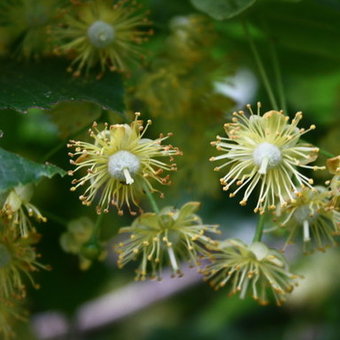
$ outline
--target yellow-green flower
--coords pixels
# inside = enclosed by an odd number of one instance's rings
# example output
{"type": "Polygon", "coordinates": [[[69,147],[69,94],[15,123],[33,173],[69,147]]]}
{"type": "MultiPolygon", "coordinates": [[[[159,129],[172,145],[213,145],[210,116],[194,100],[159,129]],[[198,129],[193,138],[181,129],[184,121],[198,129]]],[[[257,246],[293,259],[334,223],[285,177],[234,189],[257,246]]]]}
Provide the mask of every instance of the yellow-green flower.
{"type": "Polygon", "coordinates": [[[289,233],[286,245],[293,242],[298,238],[302,238],[304,251],[307,252],[317,249],[322,251],[328,246],[333,246],[337,244],[333,236],[340,234],[340,216],[331,203],[331,192],[324,187],[316,187],[311,189],[307,188],[300,189],[294,196],[294,198],[278,209],[279,215],[279,224],[286,229],[289,233]]]}
{"type": "Polygon", "coordinates": [[[217,136],[217,141],[211,143],[219,150],[226,152],[218,156],[212,157],[211,161],[226,160],[223,164],[214,169],[218,171],[226,167],[228,172],[221,178],[223,190],[227,191],[231,185],[235,184],[239,187],[229,196],[234,197],[238,191],[246,187],[245,193],[239,204],[244,205],[257,185],[260,189],[255,211],[262,213],[268,208],[274,209],[278,201],[283,205],[286,198],[293,199],[293,193],[298,191],[295,182],[302,187],[306,186],[311,187],[313,180],[302,174],[296,167],[316,170],[325,168],[306,165],[316,159],[319,149],[306,143],[299,143],[300,137],[308,131],[315,129],[315,125],[311,125],[309,129],[300,129],[296,126],[302,118],[302,113],[298,112],[290,123],[289,117],[284,115],[282,111],[270,111],[260,116],[260,103],[256,115],[248,104],[250,114],[249,118],[243,111],[235,112],[232,123],[225,124],[225,130],[228,138],[217,136]]]}
{"type": "Polygon", "coordinates": [[[181,276],[180,261],[190,261],[194,266],[199,266],[201,256],[209,256],[209,251],[207,248],[216,244],[216,242],[209,238],[205,233],[218,233],[217,225],[207,225],[203,223],[200,217],[195,214],[198,209],[200,204],[197,202],[188,202],[179,209],[168,207],[161,210],[160,213],[146,213],[136,218],[130,227],[121,228],[120,233],[129,233],[129,239],[119,244],[116,249],[119,255],[118,262],[118,266],[122,267],[129,262],[141,258],[140,266],[136,272],[136,279],[143,280],[147,277],[160,279],[163,266],[169,264],[173,272],[173,276],[181,276]]]}
{"type": "Polygon", "coordinates": [[[75,161],[71,160],[71,164],[76,165],[76,170],[68,172],[71,174],[82,169],[86,169],[86,174],[79,179],[72,180],[74,185],[71,189],[73,191],[82,186],[88,184],[87,188],[80,198],[84,205],[90,205],[98,195],[97,213],[108,212],[110,204],[116,206],[119,214],[123,214],[122,207],[124,203],[128,206],[130,213],[135,214],[131,209],[132,205],[139,207],[136,197],[143,193],[145,186],[151,191],[157,191],[152,184],[152,179],[162,184],[168,184],[169,176],[162,177],[163,170],[172,171],[176,170],[176,164],[163,162],[157,158],[169,157],[171,163],[173,156],[181,154],[179,150],[170,145],[161,145],[162,141],[166,140],[171,134],[165,135],[153,140],[143,137],[151,121],[143,128],[142,121],[136,119],[140,114],[136,114],[136,118],[130,125],[126,124],[105,125],[104,129],[99,131],[95,122],[89,134],[94,140],[94,144],[90,143],[72,140],[68,146],[76,149],[74,153],[68,153],[72,157],[76,157],[75,161]]]}
{"type": "Polygon", "coordinates": [[[6,198],[3,206],[0,213],[12,226],[18,226],[20,234],[25,238],[28,234],[29,230],[33,228],[29,217],[33,217],[40,222],[46,222],[47,220],[34,205],[30,202],[33,195],[34,188],[33,184],[27,184],[25,185],[20,185],[11,190],[8,194],[6,198]]]}
{"type": "Polygon", "coordinates": [[[286,294],[291,292],[296,284],[295,280],[299,277],[290,272],[286,260],[282,254],[275,250],[268,248],[263,242],[255,242],[249,245],[249,246],[237,239],[230,239],[221,242],[215,254],[212,255],[212,261],[204,270],[205,277],[209,282],[213,288],[218,289],[227,285],[230,287],[230,294],[234,294],[239,293],[241,298],[250,295],[261,304],[265,305],[269,303],[269,295],[273,296],[277,304],[280,305],[286,300],[286,294]]]}
{"type": "Polygon", "coordinates": [[[6,340],[13,339],[15,338],[14,325],[16,321],[26,321],[26,311],[23,310],[21,306],[21,302],[17,300],[13,299],[7,299],[0,296],[0,333],[1,339],[6,340]]]}
{"type": "MultiPolygon", "coordinates": [[[[334,175],[332,179],[325,183],[329,186],[330,194],[331,192],[332,208],[334,209],[335,213],[336,214],[340,215],[340,156],[339,154],[338,156],[331,158],[327,160],[327,168],[330,173],[334,175]]],[[[338,217],[340,221],[340,216],[338,217]]]]}
{"type": "Polygon", "coordinates": [[[91,265],[94,260],[104,260],[107,254],[102,243],[97,238],[94,234],[95,230],[95,225],[92,220],[87,217],[83,216],[83,217],[70,221],[67,226],[67,231],[62,234],[60,238],[60,242],[61,246],[65,252],[78,255],[80,264],[80,269],[87,270],[91,265]]]}
{"type": "Polygon", "coordinates": [[[94,0],[92,1],[74,1],[73,5],[67,13],[60,16],[60,25],[52,28],[51,35],[57,46],[55,50],[57,54],[65,54],[73,59],[70,69],[74,76],[79,76],[82,70],[88,71],[95,66],[99,65],[102,74],[108,67],[111,71],[127,71],[127,64],[142,56],[141,50],[139,45],[145,41],[152,32],[146,27],[150,26],[150,22],[146,17],[145,13],[137,2],[126,0],[94,0]]]}
{"type": "Polygon", "coordinates": [[[340,175],[340,155],[327,159],[327,168],[330,173],[336,175],[340,175]]]}
{"type": "Polygon", "coordinates": [[[34,58],[51,53],[51,45],[48,40],[47,30],[47,26],[52,23],[55,13],[62,1],[58,0],[45,0],[41,1],[35,0],[2,0],[0,6],[0,26],[4,28],[13,42],[11,47],[17,55],[28,59],[33,57],[34,58]]]}
{"type": "Polygon", "coordinates": [[[33,286],[37,287],[34,281],[31,273],[41,268],[47,269],[47,267],[40,264],[37,260],[39,256],[33,246],[41,237],[33,231],[24,238],[20,237],[15,231],[7,226],[0,226],[0,297],[4,297],[8,298],[13,297],[21,297],[25,295],[24,279],[28,278],[31,282],[33,286]]]}

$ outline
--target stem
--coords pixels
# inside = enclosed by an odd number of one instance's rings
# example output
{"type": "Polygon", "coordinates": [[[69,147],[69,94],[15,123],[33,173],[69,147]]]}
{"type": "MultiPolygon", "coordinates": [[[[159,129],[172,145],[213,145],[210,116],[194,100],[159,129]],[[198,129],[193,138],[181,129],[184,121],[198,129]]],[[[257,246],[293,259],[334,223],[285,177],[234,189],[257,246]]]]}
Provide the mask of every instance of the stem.
{"type": "Polygon", "coordinates": [[[275,98],[274,93],[270,84],[269,79],[266,72],[257,49],[249,31],[248,25],[244,20],[243,24],[244,30],[254,57],[261,77],[266,90],[272,106],[274,110],[278,110],[278,107],[277,102],[275,98]]]}
{"type": "Polygon", "coordinates": [[[104,216],[104,214],[102,213],[98,215],[96,221],[95,228],[94,226],[93,232],[92,239],[97,239],[97,238],[99,235],[100,229],[104,216]]]}
{"type": "Polygon", "coordinates": [[[146,184],[144,185],[144,189],[149,200],[152,207],[154,211],[154,212],[158,214],[160,211],[158,206],[152,194],[146,184]]]}
{"type": "Polygon", "coordinates": [[[263,214],[259,216],[259,218],[255,233],[253,240],[253,242],[260,242],[262,238],[264,225],[265,218],[265,214],[263,214]]]}
{"type": "Polygon", "coordinates": [[[40,162],[44,162],[48,160],[52,156],[65,146],[65,145],[69,139],[75,138],[77,136],[81,133],[88,129],[88,126],[85,126],[77,131],[77,132],[64,139],[57,145],[52,149],[44,156],[40,159],[40,162]]]}
{"type": "Polygon", "coordinates": [[[60,217],[55,215],[55,214],[45,211],[40,209],[40,210],[42,213],[42,215],[46,216],[48,220],[50,220],[60,225],[67,227],[68,221],[67,221],[60,217]]]}
{"type": "Polygon", "coordinates": [[[55,147],[49,151],[46,155],[41,158],[40,162],[44,162],[48,160],[52,156],[65,146],[65,140],[64,140],[55,147]]]}
{"type": "MultiPolygon", "coordinates": [[[[326,150],[322,149],[323,148],[318,147],[320,154],[322,154],[327,157],[330,158],[336,157],[335,155],[331,153],[326,150]]],[[[310,143],[303,139],[300,139],[301,142],[310,144],[310,143]]]]}
{"type": "Polygon", "coordinates": [[[319,148],[319,152],[325,156],[329,158],[331,158],[335,157],[335,155],[321,148],[319,148]]]}
{"type": "Polygon", "coordinates": [[[274,42],[270,37],[269,40],[269,44],[272,57],[274,73],[275,75],[277,88],[280,102],[280,105],[284,112],[287,113],[287,105],[283,84],[282,75],[279,63],[279,61],[274,42]]]}

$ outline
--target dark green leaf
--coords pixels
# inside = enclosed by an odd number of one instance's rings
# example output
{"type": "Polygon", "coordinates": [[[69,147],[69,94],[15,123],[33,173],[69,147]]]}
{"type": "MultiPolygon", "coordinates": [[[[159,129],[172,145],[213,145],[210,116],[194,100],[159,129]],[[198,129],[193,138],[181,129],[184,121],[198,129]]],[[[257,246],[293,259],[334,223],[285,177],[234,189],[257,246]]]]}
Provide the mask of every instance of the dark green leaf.
{"type": "Polygon", "coordinates": [[[0,148],[0,193],[10,189],[18,185],[22,184],[26,184],[31,182],[35,182],[44,177],[50,178],[57,174],[63,176],[67,173],[60,168],[54,165],[50,164],[40,164],[24,158],[16,154],[12,153],[0,148]]]}
{"type": "Polygon", "coordinates": [[[94,121],[99,118],[102,112],[101,108],[97,105],[93,103],[85,102],[62,102],[53,107],[48,113],[51,117],[53,122],[58,126],[59,132],[61,137],[65,138],[80,130],[85,127],[90,125],[94,121]]]}
{"type": "Polygon", "coordinates": [[[191,0],[193,6],[217,20],[224,20],[229,19],[236,16],[242,12],[255,3],[256,0],[191,0]]]}
{"type": "Polygon", "coordinates": [[[96,103],[103,107],[117,111],[123,111],[123,88],[121,76],[113,73],[108,72],[98,81],[94,76],[86,78],[74,78],[66,71],[67,65],[63,60],[52,59],[48,59],[40,62],[28,63],[19,63],[2,59],[0,67],[0,109],[14,109],[21,112],[25,112],[28,108],[32,107],[49,108],[53,104],[63,101],[84,100],[96,103]]]}

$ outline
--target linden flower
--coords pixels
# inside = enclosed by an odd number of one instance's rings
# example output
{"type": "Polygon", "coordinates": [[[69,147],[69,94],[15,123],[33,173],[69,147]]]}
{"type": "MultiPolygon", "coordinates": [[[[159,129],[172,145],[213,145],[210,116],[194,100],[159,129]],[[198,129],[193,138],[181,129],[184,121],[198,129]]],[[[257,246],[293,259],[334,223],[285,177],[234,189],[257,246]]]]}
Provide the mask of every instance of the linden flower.
{"type": "Polygon", "coordinates": [[[340,234],[340,217],[331,203],[331,196],[329,191],[323,187],[316,187],[312,189],[308,188],[301,189],[294,195],[294,199],[290,201],[284,206],[279,209],[280,219],[279,217],[280,225],[288,230],[289,234],[286,245],[293,242],[297,237],[302,236],[303,242],[303,247],[305,252],[311,251],[315,248],[322,251],[328,246],[332,246],[336,245],[334,235],[340,234]]]}
{"type": "Polygon", "coordinates": [[[260,184],[260,191],[258,200],[254,211],[262,214],[267,208],[274,209],[277,201],[284,205],[285,197],[293,198],[293,192],[297,190],[294,180],[302,187],[306,186],[311,187],[313,180],[308,178],[299,172],[295,167],[308,168],[315,170],[325,168],[305,165],[316,159],[319,149],[308,144],[298,143],[301,136],[311,130],[315,129],[315,125],[311,125],[309,129],[298,129],[297,126],[302,117],[302,112],[296,113],[295,118],[289,123],[289,117],[285,116],[282,111],[270,111],[260,116],[260,103],[258,103],[257,115],[253,113],[250,105],[247,106],[250,112],[250,117],[247,117],[243,111],[234,112],[233,122],[224,125],[228,138],[217,136],[217,141],[211,143],[219,150],[228,152],[210,159],[212,161],[226,159],[227,161],[220,166],[216,167],[215,172],[227,166],[229,171],[221,179],[223,190],[227,191],[234,182],[239,188],[229,195],[233,198],[244,186],[248,186],[240,203],[242,205],[246,204],[255,187],[260,184]]]}
{"type": "Polygon", "coordinates": [[[6,299],[0,296],[0,336],[2,335],[1,339],[6,340],[12,339],[16,336],[13,330],[13,324],[17,321],[26,321],[26,312],[22,310],[21,306],[19,301],[11,299],[6,299]]]}
{"type": "Polygon", "coordinates": [[[253,298],[264,305],[269,303],[268,290],[273,295],[278,305],[281,305],[286,299],[286,294],[291,292],[296,284],[295,279],[299,277],[289,272],[288,265],[284,256],[274,249],[270,249],[264,244],[260,242],[255,242],[248,246],[240,240],[230,239],[225,241],[221,242],[217,252],[212,255],[212,262],[204,270],[205,277],[209,282],[213,288],[218,289],[228,284],[231,290],[230,294],[240,293],[240,297],[244,298],[247,294],[251,294],[253,298]]]}
{"type": "Polygon", "coordinates": [[[12,229],[1,226],[0,229],[0,296],[8,298],[13,297],[21,297],[25,295],[25,287],[23,283],[23,277],[27,277],[35,287],[39,287],[34,282],[31,273],[32,272],[42,268],[47,269],[47,267],[42,265],[37,261],[38,255],[32,245],[36,244],[39,241],[40,237],[37,233],[31,233],[25,238],[21,237],[12,229]]]}
{"type": "Polygon", "coordinates": [[[139,267],[136,271],[136,280],[144,280],[147,276],[160,279],[163,265],[169,263],[173,272],[173,276],[182,276],[179,260],[188,260],[196,266],[200,265],[199,260],[202,255],[208,256],[209,252],[206,247],[215,245],[215,242],[204,234],[207,232],[218,233],[217,226],[213,225],[205,225],[202,221],[195,213],[198,209],[200,204],[197,202],[188,202],[179,209],[175,209],[171,207],[167,207],[161,210],[160,214],[152,213],[147,213],[143,214],[136,219],[130,227],[121,228],[120,233],[130,233],[130,238],[126,241],[121,243],[117,246],[116,250],[119,255],[118,262],[118,266],[122,267],[129,262],[141,257],[141,262],[139,267]]]}
{"type": "Polygon", "coordinates": [[[329,172],[334,175],[332,179],[326,182],[326,183],[329,187],[331,194],[333,210],[334,208],[336,214],[340,214],[339,210],[340,208],[340,157],[338,154],[338,156],[331,158],[327,160],[327,167],[329,172]]]}
{"type": "Polygon", "coordinates": [[[25,237],[27,236],[28,232],[32,227],[29,217],[35,217],[39,221],[45,222],[48,220],[42,216],[40,212],[30,201],[33,195],[33,184],[27,184],[25,185],[20,185],[16,187],[10,191],[0,212],[12,225],[17,225],[22,236],[25,237]]]}
{"type": "Polygon", "coordinates": [[[88,171],[82,178],[73,180],[72,192],[86,183],[90,184],[83,194],[79,197],[84,205],[90,205],[98,193],[99,201],[97,207],[97,213],[108,212],[110,203],[118,208],[118,214],[123,214],[122,207],[124,203],[128,206],[130,213],[135,214],[131,209],[131,204],[139,207],[135,197],[140,195],[146,187],[150,191],[158,191],[150,184],[152,179],[162,184],[168,184],[169,176],[161,177],[163,170],[172,171],[176,170],[176,164],[169,164],[156,159],[160,157],[169,157],[171,162],[173,156],[181,154],[179,150],[170,145],[160,145],[165,140],[172,134],[166,136],[160,135],[160,137],[154,140],[143,138],[146,131],[151,122],[149,120],[144,129],[142,121],[136,120],[140,113],[136,113],[136,118],[130,125],[125,124],[105,125],[104,130],[99,131],[95,122],[90,130],[90,136],[95,140],[94,144],[72,140],[68,146],[76,149],[74,153],[68,153],[72,157],[77,157],[75,161],[71,160],[71,164],[76,165],[76,170],[68,172],[70,175],[84,168],[88,171]]]}
{"type": "Polygon", "coordinates": [[[102,74],[107,67],[112,71],[127,71],[127,63],[141,56],[139,44],[147,40],[148,35],[152,34],[152,30],[146,30],[145,27],[150,25],[150,21],[146,18],[145,13],[141,12],[140,7],[137,3],[127,0],[118,0],[114,2],[111,0],[95,0],[93,1],[74,1],[73,6],[66,14],[62,16],[60,25],[52,29],[53,38],[59,46],[55,49],[56,53],[68,55],[74,59],[69,69],[72,73],[75,66],[74,76],[79,76],[83,68],[87,72],[99,63],[102,74]]]}
{"type": "Polygon", "coordinates": [[[12,1],[2,0],[0,7],[0,26],[5,28],[7,33],[15,43],[19,43],[16,48],[16,52],[26,58],[37,57],[43,54],[47,54],[50,50],[50,45],[48,42],[46,30],[48,24],[50,24],[57,9],[61,2],[57,0],[45,0],[41,1],[33,0],[20,0],[12,1]]]}

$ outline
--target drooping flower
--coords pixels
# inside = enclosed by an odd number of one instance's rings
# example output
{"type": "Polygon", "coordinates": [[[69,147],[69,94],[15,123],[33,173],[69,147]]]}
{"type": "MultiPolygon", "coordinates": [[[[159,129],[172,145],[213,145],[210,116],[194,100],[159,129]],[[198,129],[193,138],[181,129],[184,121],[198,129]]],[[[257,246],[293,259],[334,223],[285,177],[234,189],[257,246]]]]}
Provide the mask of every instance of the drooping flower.
{"type": "Polygon", "coordinates": [[[334,175],[332,179],[326,182],[326,185],[328,185],[331,197],[332,203],[332,208],[334,209],[335,213],[339,215],[339,221],[340,219],[340,157],[338,154],[338,156],[331,158],[327,160],[327,168],[330,173],[334,175]]]}
{"type": "Polygon", "coordinates": [[[0,296],[0,333],[1,339],[5,340],[9,340],[15,338],[14,325],[16,321],[26,321],[27,312],[22,309],[21,305],[21,301],[13,299],[7,299],[0,296]]]}
{"type": "Polygon", "coordinates": [[[330,173],[336,175],[340,175],[340,155],[327,159],[327,168],[330,173]]]}
{"type": "Polygon", "coordinates": [[[311,187],[313,180],[302,174],[296,167],[316,170],[325,168],[307,165],[316,159],[319,149],[306,143],[299,143],[300,136],[316,128],[312,124],[309,129],[300,129],[296,126],[302,118],[302,112],[297,112],[293,120],[289,123],[289,117],[284,115],[282,111],[268,111],[261,117],[260,112],[260,104],[258,103],[257,115],[253,113],[250,105],[247,106],[250,112],[250,118],[243,111],[235,112],[233,122],[224,125],[228,138],[217,136],[217,141],[211,143],[219,150],[227,152],[218,156],[212,157],[211,161],[226,159],[225,163],[215,168],[216,172],[227,167],[227,174],[221,178],[223,190],[227,191],[234,182],[238,187],[229,197],[234,197],[238,191],[247,186],[243,198],[239,203],[244,206],[256,186],[260,185],[260,192],[255,211],[262,213],[268,208],[274,209],[278,201],[283,205],[286,198],[293,199],[293,193],[297,191],[297,185],[293,182],[295,181],[302,187],[306,186],[311,187]]]}
{"type": "Polygon", "coordinates": [[[128,70],[127,64],[142,56],[141,50],[139,45],[145,41],[152,31],[146,28],[150,26],[150,22],[146,17],[145,13],[137,2],[126,0],[96,0],[92,1],[73,1],[72,6],[68,12],[61,17],[60,25],[52,28],[51,34],[57,46],[55,50],[57,54],[65,54],[73,59],[72,63],[69,69],[75,76],[79,76],[82,70],[88,71],[95,66],[99,65],[102,74],[108,68],[112,71],[119,71],[124,72],[128,70]]]}
{"type": "Polygon", "coordinates": [[[90,130],[90,136],[95,140],[94,144],[90,143],[72,140],[68,146],[76,149],[74,153],[68,153],[72,157],[76,157],[76,161],[70,160],[71,164],[76,165],[76,170],[68,172],[70,175],[82,169],[86,169],[86,173],[82,178],[71,181],[75,185],[70,189],[73,191],[87,183],[88,187],[83,194],[79,197],[84,205],[90,205],[98,193],[97,213],[108,212],[110,204],[116,206],[119,214],[123,214],[122,207],[124,203],[128,206],[130,213],[135,214],[131,209],[131,204],[138,207],[137,196],[141,194],[146,187],[151,191],[157,191],[150,182],[154,180],[162,184],[168,184],[169,176],[160,177],[164,170],[169,171],[176,171],[176,164],[163,162],[157,158],[168,157],[172,162],[173,156],[181,154],[179,150],[170,145],[161,145],[162,141],[166,140],[171,134],[165,135],[153,140],[143,137],[151,121],[143,128],[142,121],[136,120],[140,113],[136,113],[136,118],[130,125],[125,124],[105,125],[103,130],[99,131],[95,122],[90,130]]]}
{"type": "Polygon", "coordinates": [[[20,185],[11,190],[8,194],[6,198],[3,206],[0,213],[12,226],[18,226],[19,231],[22,236],[25,237],[27,236],[30,229],[32,229],[32,225],[29,217],[33,217],[40,222],[46,222],[47,220],[40,212],[37,207],[30,203],[33,193],[34,187],[32,183],[24,185],[20,185]]]}
{"type": "Polygon", "coordinates": [[[332,197],[331,192],[324,187],[319,186],[311,189],[306,187],[294,194],[294,198],[278,209],[280,225],[288,231],[288,236],[286,246],[300,237],[303,239],[303,250],[307,253],[315,249],[323,251],[328,246],[334,246],[336,243],[334,236],[340,234],[340,215],[333,206],[331,199],[332,197]]]}
{"type": "Polygon", "coordinates": [[[17,234],[15,230],[2,225],[0,228],[0,296],[5,298],[20,297],[25,296],[25,290],[24,279],[27,277],[34,287],[38,287],[34,282],[33,278],[31,273],[40,269],[48,269],[48,267],[40,264],[37,260],[39,256],[33,246],[39,241],[40,237],[37,233],[33,232],[30,233],[24,238],[17,234]]]}
{"type": "Polygon", "coordinates": [[[136,272],[136,279],[143,280],[147,277],[160,279],[163,266],[169,264],[173,272],[173,276],[181,276],[182,274],[179,261],[189,261],[196,266],[200,265],[200,259],[202,255],[209,256],[208,246],[214,246],[216,242],[209,238],[205,233],[218,233],[217,225],[207,225],[203,223],[200,217],[195,214],[198,209],[200,204],[197,202],[188,202],[179,209],[171,207],[167,207],[161,210],[160,213],[145,213],[135,219],[131,226],[127,227],[121,228],[120,233],[129,233],[130,236],[128,240],[120,243],[115,249],[119,255],[118,262],[118,266],[122,267],[129,262],[141,258],[140,266],[136,272]]]}
{"type": "Polygon", "coordinates": [[[78,255],[80,264],[80,269],[87,270],[91,265],[93,260],[104,260],[107,254],[103,244],[94,234],[95,230],[95,224],[92,220],[88,218],[83,216],[83,217],[73,220],[69,222],[67,227],[67,231],[62,234],[60,238],[60,244],[62,248],[65,252],[78,255]]]}
{"type": "Polygon", "coordinates": [[[2,0],[0,6],[0,26],[4,28],[7,34],[12,42],[10,47],[19,57],[23,57],[27,59],[34,58],[51,53],[51,45],[48,40],[47,31],[47,26],[52,23],[55,12],[60,5],[62,1],[58,0],[46,0],[42,1],[32,0],[2,0]]]}
{"type": "Polygon", "coordinates": [[[220,243],[215,254],[212,255],[212,262],[206,266],[203,272],[206,278],[214,289],[218,289],[226,285],[230,285],[230,294],[234,294],[239,293],[242,299],[249,294],[262,305],[269,304],[269,295],[273,296],[277,304],[280,305],[286,300],[286,294],[291,292],[296,284],[297,275],[290,273],[287,262],[283,255],[274,249],[270,249],[263,242],[254,242],[248,246],[242,241],[235,239],[229,239],[220,243]]]}

